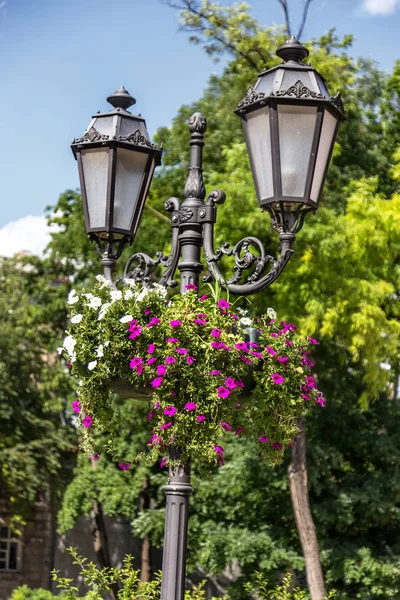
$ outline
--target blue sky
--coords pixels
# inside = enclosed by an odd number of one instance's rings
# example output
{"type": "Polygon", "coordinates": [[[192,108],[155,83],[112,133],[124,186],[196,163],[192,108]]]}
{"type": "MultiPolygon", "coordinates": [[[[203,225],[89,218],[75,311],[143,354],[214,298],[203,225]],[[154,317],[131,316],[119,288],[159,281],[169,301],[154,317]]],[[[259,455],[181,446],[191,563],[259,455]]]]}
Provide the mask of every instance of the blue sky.
{"type": "MultiPolygon", "coordinates": [[[[136,110],[145,116],[151,135],[160,126],[169,124],[182,103],[192,102],[201,95],[210,74],[222,70],[223,62],[217,65],[198,47],[189,44],[187,33],[178,33],[178,14],[157,0],[0,0],[0,95],[1,99],[0,126],[2,142],[0,149],[0,254],[6,254],[19,248],[28,239],[42,243],[45,230],[41,216],[46,205],[55,203],[63,189],[79,187],[76,165],[69,147],[73,138],[83,132],[94,112],[108,108],[105,97],[123,84],[137,100],[136,110]]],[[[398,47],[398,34],[400,23],[400,0],[313,0],[303,40],[320,35],[332,26],[336,27],[339,34],[352,33],[357,37],[353,51],[355,56],[371,56],[378,61],[383,69],[389,71],[400,54],[398,47]]],[[[255,15],[266,25],[282,24],[282,12],[277,0],[253,0],[250,4],[255,15]]],[[[299,21],[302,0],[289,0],[295,29],[299,21]]],[[[223,4],[233,4],[227,0],[223,4]]]]}

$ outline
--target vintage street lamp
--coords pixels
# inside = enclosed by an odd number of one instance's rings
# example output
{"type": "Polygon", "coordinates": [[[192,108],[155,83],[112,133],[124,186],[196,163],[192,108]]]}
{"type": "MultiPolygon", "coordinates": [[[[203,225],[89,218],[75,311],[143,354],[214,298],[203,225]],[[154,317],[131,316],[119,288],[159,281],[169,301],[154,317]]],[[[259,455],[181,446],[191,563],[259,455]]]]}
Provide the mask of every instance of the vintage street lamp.
{"type": "MultiPolygon", "coordinates": [[[[262,241],[250,235],[236,243],[232,248],[226,243],[214,250],[214,229],[217,213],[216,205],[225,203],[225,194],[220,190],[211,191],[207,198],[202,175],[202,151],[207,123],[202,113],[194,113],[189,121],[191,155],[188,178],[184,190],[184,202],[174,197],[165,201],[165,209],[171,213],[172,240],[170,257],[158,252],[155,259],[141,252],[129,257],[123,276],[113,283],[112,270],[126,242],[132,242],[139,223],[155,166],[160,164],[161,151],[150,142],[143,118],[134,116],[127,110],[135,101],[123,87],[107,99],[115,106],[112,111],[94,116],[84,135],[73,142],[72,149],[78,161],[87,234],[96,242],[106,277],[114,284],[124,285],[124,278],[133,278],[150,286],[150,270],[157,265],[165,267],[159,283],[172,287],[178,284],[173,278],[177,267],[180,272],[180,292],[184,293],[189,282],[197,286],[204,266],[201,260],[202,245],[207,269],[202,281],[216,281],[232,294],[249,295],[265,289],[278,277],[294,252],[292,248],[296,234],[303,225],[306,213],[317,209],[339,124],[344,117],[344,109],[339,94],[333,98],[329,96],[324,80],[312,67],[301,64],[309,51],[293,37],[276,51],[285,63],[262,73],[256,84],[238,104],[236,111],[242,119],[254,182],[260,208],[269,212],[281,243],[280,256],[276,259],[267,253],[262,241]],[[234,273],[228,281],[222,276],[218,263],[225,256],[233,256],[235,261],[234,273]]],[[[188,512],[188,502],[191,491],[189,462],[170,468],[166,489],[166,513],[161,600],[184,600],[188,512]]],[[[178,448],[171,448],[171,460],[176,465],[180,455],[178,448]]]]}

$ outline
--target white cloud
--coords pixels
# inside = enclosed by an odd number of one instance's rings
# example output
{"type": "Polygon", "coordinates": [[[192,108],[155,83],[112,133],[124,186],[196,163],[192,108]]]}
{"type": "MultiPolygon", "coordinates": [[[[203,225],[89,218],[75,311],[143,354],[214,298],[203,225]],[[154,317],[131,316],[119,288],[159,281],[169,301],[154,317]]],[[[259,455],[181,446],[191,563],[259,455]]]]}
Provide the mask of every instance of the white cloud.
{"type": "Polygon", "coordinates": [[[391,14],[395,12],[396,8],[400,6],[400,0],[363,0],[362,9],[366,12],[371,15],[386,15],[391,14]]]}
{"type": "Polygon", "coordinates": [[[48,227],[44,216],[38,216],[28,215],[18,220],[12,221],[0,229],[0,256],[12,256],[17,253],[23,251],[38,255],[42,255],[46,246],[50,240],[50,232],[58,229],[57,225],[48,227]]]}

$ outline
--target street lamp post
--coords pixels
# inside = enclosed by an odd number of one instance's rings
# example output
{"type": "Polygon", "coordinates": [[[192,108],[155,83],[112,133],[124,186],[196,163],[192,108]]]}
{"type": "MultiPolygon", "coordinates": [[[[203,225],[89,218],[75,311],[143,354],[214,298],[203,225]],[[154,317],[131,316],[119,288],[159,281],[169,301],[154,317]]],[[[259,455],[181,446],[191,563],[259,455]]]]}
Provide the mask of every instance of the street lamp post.
{"type": "MultiPolygon", "coordinates": [[[[132,243],[138,227],[155,167],[160,164],[161,152],[150,140],[144,119],[133,115],[127,109],[136,102],[123,87],[108,98],[114,110],[95,115],[83,136],[73,142],[72,149],[78,162],[87,233],[96,243],[106,277],[115,285],[124,285],[124,278],[133,278],[150,286],[150,273],[153,267],[162,266],[163,272],[159,283],[172,287],[178,284],[173,278],[177,267],[180,272],[180,292],[185,293],[187,284],[194,284],[198,289],[200,276],[204,269],[200,251],[203,245],[206,268],[202,281],[215,281],[232,294],[249,295],[265,289],[279,276],[294,252],[292,248],[297,233],[303,225],[306,214],[317,209],[337,133],[339,122],[344,119],[344,108],[339,95],[330,98],[324,79],[312,66],[302,64],[309,51],[293,37],[276,51],[284,63],[261,73],[256,83],[239,103],[235,112],[241,117],[260,211],[268,211],[281,243],[280,256],[276,259],[268,255],[262,241],[250,235],[231,247],[225,242],[219,249],[214,249],[214,227],[217,215],[216,205],[223,204],[226,198],[221,190],[211,191],[207,198],[202,173],[202,151],[207,124],[202,113],[194,113],[189,121],[191,156],[183,203],[177,198],[168,198],[164,208],[171,213],[172,247],[170,257],[158,252],[155,259],[142,252],[133,254],[127,262],[123,276],[113,282],[112,271],[126,243],[132,243]],[[218,264],[226,256],[233,256],[235,261],[234,273],[228,281],[223,277],[218,264]]],[[[189,495],[191,491],[189,461],[179,465],[179,448],[172,448],[168,482],[166,488],[166,513],[161,600],[184,600],[189,495]]]]}

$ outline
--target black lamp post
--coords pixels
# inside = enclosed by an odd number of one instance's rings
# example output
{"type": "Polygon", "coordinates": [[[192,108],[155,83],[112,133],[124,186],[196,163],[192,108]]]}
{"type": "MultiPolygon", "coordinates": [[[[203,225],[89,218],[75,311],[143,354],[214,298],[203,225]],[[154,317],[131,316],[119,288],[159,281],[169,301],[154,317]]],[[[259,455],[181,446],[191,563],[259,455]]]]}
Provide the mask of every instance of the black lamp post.
{"type": "MultiPolygon", "coordinates": [[[[254,182],[260,208],[269,212],[281,242],[280,256],[276,260],[267,254],[262,240],[248,235],[231,248],[225,243],[216,251],[213,244],[217,205],[225,203],[225,194],[220,190],[213,190],[207,198],[202,175],[202,150],[207,119],[200,113],[194,113],[189,121],[191,154],[189,172],[182,203],[176,198],[168,198],[164,208],[171,213],[172,241],[171,255],[167,258],[160,251],[154,259],[144,253],[135,253],[127,262],[123,278],[118,278],[122,286],[125,276],[148,284],[151,267],[162,264],[164,271],[159,283],[171,287],[178,284],[173,278],[177,267],[180,272],[180,291],[185,294],[185,286],[190,283],[198,285],[204,266],[201,260],[201,249],[203,245],[207,271],[203,276],[203,281],[217,281],[232,294],[249,295],[265,289],[278,277],[293,253],[292,245],[307,213],[317,209],[336,136],[339,122],[344,119],[344,110],[339,94],[331,99],[322,76],[310,66],[301,63],[309,51],[293,37],[276,51],[285,63],[260,74],[258,81],[238,104],[236,111],[242,119],[254,182]],[[226,282],[219,269],[218,262],[226,255],[235,257],[234,275],[226,282]],[[252,246],[259,250],[255,255],[251,250],[252,246]]],[[[126,242],[132,242],[137,230],[155,166],[160,164],[161,152],[150,141],[143,118],[134,116],[126,110],[136,102],[124,88],[107,98],[115,108],[107,113],[95,115],[84,135],[73,142],[72,149],[78,161],[87,233],[96,243],[106,277],[112,281],[112,270],[126,242]]],[[[170,466],[168,484],[166,488],[166,519],[163,561],[162,600],[184,600],[184,595],[189,495],[191,491],[189,462],[178,467],[170,466]]],[[[175,465],[179,459],[179,449],[173,448],[170,453],[175,465]]]]}

